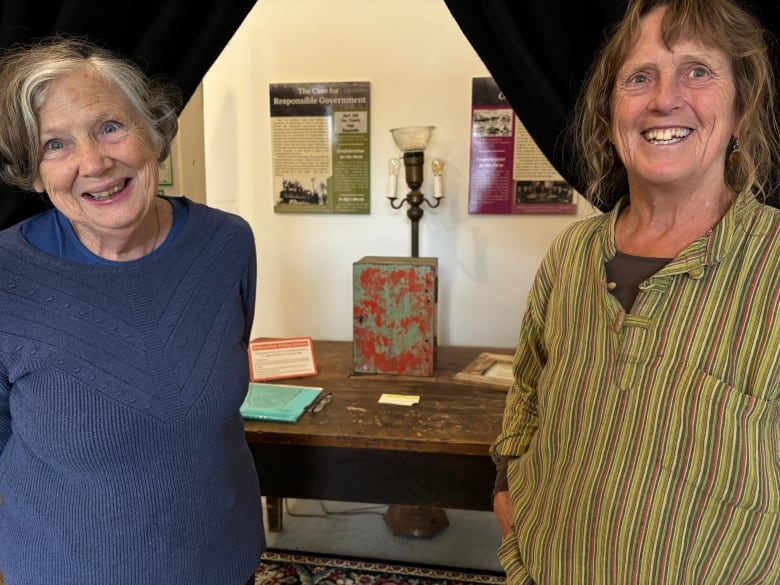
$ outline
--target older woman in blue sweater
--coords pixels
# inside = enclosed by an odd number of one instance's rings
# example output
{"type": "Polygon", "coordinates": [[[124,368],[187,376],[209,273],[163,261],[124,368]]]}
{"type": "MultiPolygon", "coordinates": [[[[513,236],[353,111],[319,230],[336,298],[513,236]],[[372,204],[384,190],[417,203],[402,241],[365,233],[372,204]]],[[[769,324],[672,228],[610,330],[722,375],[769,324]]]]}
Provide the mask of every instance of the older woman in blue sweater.
{"type": "Polygon", "coordinates": [[[11,51],[0,60],[0,180],[48,195],[55,208],[0,233],[0,573],[8,583],[243,585],[251,579],[265,544],[257,473],[245,440],[239,408],[248,384],[246,349],[254,312],[256,267],[253,236],[245,220],[183,199],[157,196],[158,169],[177,130],[178,94],[172,87],[150,79],[129,61],[83,40],[57,38],[11,51]]]}

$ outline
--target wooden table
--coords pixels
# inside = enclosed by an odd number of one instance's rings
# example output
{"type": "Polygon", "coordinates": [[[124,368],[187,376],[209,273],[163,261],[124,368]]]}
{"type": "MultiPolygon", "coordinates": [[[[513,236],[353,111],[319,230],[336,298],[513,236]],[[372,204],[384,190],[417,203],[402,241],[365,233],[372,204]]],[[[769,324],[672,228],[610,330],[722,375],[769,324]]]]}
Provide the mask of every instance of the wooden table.
{"type": "Polygon", "coordinates": [[[246,435],[260,478],[261,488],[266,500],[270,530],[282,529],[282,498],[286,497],[479,510],[491,510],[491,493],[496,471],[487,450],[499,431],[506,391],[494,386],[456,379],[455,375],[483,352],[511,354],[512,349],[439,346],[437,375],[430,377],[352,374],[352,342],[314,341],[314,350],[319,376],[285,380],[280,383],[322,387],[333,396],[330,404],[317,414],[306,413],[295,424],[245,421],[246,435]],[[377,402],[383,393],[420,395],[420,403],[410,407],[381,404],[377,402]]]}

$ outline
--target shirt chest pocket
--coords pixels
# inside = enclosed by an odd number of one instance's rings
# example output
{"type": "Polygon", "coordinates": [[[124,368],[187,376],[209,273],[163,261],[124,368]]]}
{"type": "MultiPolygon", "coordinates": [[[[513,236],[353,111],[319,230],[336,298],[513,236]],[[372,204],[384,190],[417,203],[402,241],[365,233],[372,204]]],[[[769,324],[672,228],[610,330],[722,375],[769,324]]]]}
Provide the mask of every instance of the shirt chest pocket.
{"type": "Polygon", "coordinates": [[[776,514],[780,512],[780,461],[778,453],[780,428],[778,401],[768,401],[745,393],[693,367],[684,367],[667,414],[667,439],[662,458],[662,466],[689,489],[694,489],[702,497],[756,512],[776,514]]]}

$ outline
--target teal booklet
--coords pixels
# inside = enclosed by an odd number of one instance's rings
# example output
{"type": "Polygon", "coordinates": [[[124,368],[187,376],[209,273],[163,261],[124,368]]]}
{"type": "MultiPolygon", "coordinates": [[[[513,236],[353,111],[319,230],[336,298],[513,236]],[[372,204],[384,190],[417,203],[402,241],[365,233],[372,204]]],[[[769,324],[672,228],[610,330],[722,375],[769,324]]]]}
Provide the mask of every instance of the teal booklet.
{"type": "Polygon", "coordinates": [[[285,422],[296,422],[300,417],[322,392],[323,388],[259,383],[250,383],[247,394],[239,410],[245,419],[285,422]]]}

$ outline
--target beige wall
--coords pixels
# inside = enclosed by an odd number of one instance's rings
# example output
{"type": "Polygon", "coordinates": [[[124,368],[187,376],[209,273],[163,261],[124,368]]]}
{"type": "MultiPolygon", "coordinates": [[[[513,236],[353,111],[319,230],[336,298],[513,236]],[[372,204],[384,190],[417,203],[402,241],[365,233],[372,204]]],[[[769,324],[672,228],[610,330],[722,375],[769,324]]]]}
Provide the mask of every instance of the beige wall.
{"type": "Polygon", "coordinates": [[[202,203],[206,203],[205,159],[203,133],[203,88],[201,83],[187,103],[179,118],[179,132],[171,147],[171,161],[173,169],[173,185],[160,185],[160,190],[169,195],[185,195],[191,199],[202,203]]]}

